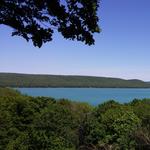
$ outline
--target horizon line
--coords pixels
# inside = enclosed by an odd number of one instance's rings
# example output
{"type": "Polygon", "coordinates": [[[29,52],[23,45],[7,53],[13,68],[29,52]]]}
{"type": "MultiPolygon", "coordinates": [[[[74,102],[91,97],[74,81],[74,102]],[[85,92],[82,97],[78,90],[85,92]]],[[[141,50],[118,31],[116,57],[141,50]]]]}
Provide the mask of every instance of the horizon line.
{"type": "Polygon", "coordinates": [[[32,75],[45,75],[60,76],[72,76],[87,77],[96,77],[111,78],[119,79],[128,80],[139,80],[144,82],[148,82],[150,81],[141,80],[143,79],[133,78],[126,78],[120,77],[106,76],[100,76],[94,75],[96,76],[92,75],[85,75],[71,74],[55,74],[41,73],[32,73],[18,72],[0,72],[1,75],[2,73],[5,74],[17,74],[32,75]]]}

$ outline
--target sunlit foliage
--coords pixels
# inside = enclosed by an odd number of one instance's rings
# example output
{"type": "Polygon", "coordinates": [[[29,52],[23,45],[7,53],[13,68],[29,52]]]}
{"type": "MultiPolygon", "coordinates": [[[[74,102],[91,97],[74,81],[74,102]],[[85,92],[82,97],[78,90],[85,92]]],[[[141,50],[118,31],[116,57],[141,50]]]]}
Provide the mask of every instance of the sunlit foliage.
{"type": "Polygon", "coordinates": [[[99,105],[96,107],[91,106],[85,103],[73,102],[65,99],[57,100],[52,98],[44,97],[33,97],[22,95],[18,92],[14,90],[6,88],[0,88],[0,150],[36,150],[34,149],[43,150],[106,150],[113,149],[115,150],[142,149],[146,150],[150,148],[150,128],[149,124],[150,108],[150,99],[138,100],[134,100],[128,104],[120,104],[112,100],[99,105]]]}

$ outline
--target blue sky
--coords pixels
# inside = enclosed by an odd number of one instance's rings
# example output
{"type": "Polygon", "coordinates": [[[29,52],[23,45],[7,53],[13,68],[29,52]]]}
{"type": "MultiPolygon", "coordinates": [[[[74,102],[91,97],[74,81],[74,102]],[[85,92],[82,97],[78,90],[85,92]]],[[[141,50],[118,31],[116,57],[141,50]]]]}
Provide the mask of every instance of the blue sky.
{"type": "Polygon", "coordinates": [[[6,26],[0,25],[0,72],[7,72],[49,74],[83,75],[102,76],[112,77],[116,77],[128,79],[135,78],[141,79],[146,81],[150,81],[150,13],[150,0],[101,0],[101,5],[98,12],[100,19],[99,23],[102,30],[101,34],[96,34],[95,37],[96,41],[94,46],[88,46],[83,44],[83,43],[66,40],[60,35],[56,33],[53,37],[53,41],[46,44],[40,49],[33,46],[32,43],[28,43],[20,37],[11,37],[11,33],[12,29],[6,26]]]}

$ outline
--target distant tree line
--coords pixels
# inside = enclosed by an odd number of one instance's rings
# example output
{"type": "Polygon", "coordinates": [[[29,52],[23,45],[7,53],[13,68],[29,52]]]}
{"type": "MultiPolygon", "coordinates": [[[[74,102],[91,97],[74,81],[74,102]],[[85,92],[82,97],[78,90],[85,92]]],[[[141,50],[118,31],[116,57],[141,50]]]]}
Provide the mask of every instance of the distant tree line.
{"type": "Polygon", "coordinates": [[[95,107],[89,105],[85,103],[72,102],[64,99],[56,100],[52,98],[46,97],[33,97],[22,95],[18,92],[11,89],[4,88],[0,88],[0,150],[118,150],[150,150],[150,99],[146,99],[140,100],[136,99],[131,102],[127,104],[120,104],[112,100],[99,105],[95,107]]]}
{"type": "Polygon", "coordinates": [[[0,87],[91,87],[112,88],[110,87],[117,88],[150,88],[150,83],[145,82],[140,80],[127,80],[116,78],[99,77],[81,76],[72,76],[54,75],[42,75],[24,74],[6,73],[0,73],[0,87]]]}

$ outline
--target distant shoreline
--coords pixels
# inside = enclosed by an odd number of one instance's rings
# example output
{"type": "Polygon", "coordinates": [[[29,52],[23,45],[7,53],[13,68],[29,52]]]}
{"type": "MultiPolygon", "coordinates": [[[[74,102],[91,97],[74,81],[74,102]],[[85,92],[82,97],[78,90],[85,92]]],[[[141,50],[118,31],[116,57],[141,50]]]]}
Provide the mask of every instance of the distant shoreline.
{"type": "Polygon", "coordinates": [[[97,88],[108,89],[118,89],[116,88],[121,89],[150,89],[150,87],[5,87],[8,88],[67,88],[65,89],[70,88],[88,88],[91,89],[89,88],[93,89],[91,88],[95,89],[93,88],[99,89],[97,88]]]}
{"type": "Polygon", "coordinates": [[[45,75],[27,74],[9,73],[0,73],[0,87],[7,87],[30,88],[150,88],[150,84],[149,82],[145,82],[141,80],[135,79],[131,79],[129,80],[117,78],[102,77],[86,76],[60,75],[45,75]]]}

